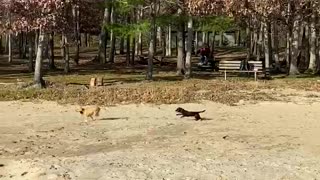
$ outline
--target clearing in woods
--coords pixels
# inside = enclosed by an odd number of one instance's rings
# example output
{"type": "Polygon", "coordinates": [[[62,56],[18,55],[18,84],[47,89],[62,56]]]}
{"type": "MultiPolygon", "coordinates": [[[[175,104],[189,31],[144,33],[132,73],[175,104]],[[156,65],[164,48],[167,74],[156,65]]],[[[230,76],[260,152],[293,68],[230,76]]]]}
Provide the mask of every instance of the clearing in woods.
{"type": "Polygon", "coordinates": [[[0,174],[2,179],[55,179],[59,177],[63,179],[293,179],[316,179],[320,177],[320,149],[319,132],[320,124],[319,119],[320,113],[319,108],[320,102],[301,98],[289,103],[285,102],[261,102],[256,104],[244,103],[235,106],[231,106],[210,102],[195,104],[165,105],[151,105],[137,104],[125,105],[103,108],[100,119],[88,125],[81,124],[83,118],[74,111],[77,106],[66,105],[62,106],[51,102],[0,102],[0,135],[0,148],[1,160],[0,174]],[[175,115],[174,111],[177,106],[198,110],[207,109],[203,116],[206,120],[197,122],[189,118],[181,119],[175,115]]]}
{"type": "MultiPolygon", "coordinates": [[[[44,77],[53,84],[45,90],[18,89],[13,85],[5,85],[1,87],[1,98],[8,101],[0,102],[0,179],[7,179],[209,179],[316,179],[320,177],[320,154],[319,127],[320,83],[315,79],[291,79],[253,82],[253,79],[243,78],[232,78],[228,81],[223,81],[211,73],[203,76],[199,73],[194,80],[182,81],[162,68],[156,76],[156,81],[151,83],[140,82],[145,77],[141,73],[144,69],[127,69],[115,64],[113,70],[107,69],[94,70],[94,65],[79,66],[72,74],[63,76],[60,72],[51,72],[44,77]],[[70,104],[99,104],[103,106],[99,120],[86,125],[82,124],[83,118],[74,110],[79,106],[70,104]],[[190,118],[178,118],[173,111],[179,106],[191,110],[207,110],[202,115],[206,120],[197,122],[190,118]],[[90,77],[102,75],[106,80],[106,86],[92,89],[84,89],[82,84],[88,84],[90,77]],[[18,101],[22,100],[34,100],[30,102],[18,101]],[[118,104],[122,102],[126,105],[118,104]]],[[[13,64],[11,70],[18,71],[9,73],[10,67],[1,76],[3,82],[15,82],[16,78],[30,80],[31,74],[23,73],[13,64]]]]}

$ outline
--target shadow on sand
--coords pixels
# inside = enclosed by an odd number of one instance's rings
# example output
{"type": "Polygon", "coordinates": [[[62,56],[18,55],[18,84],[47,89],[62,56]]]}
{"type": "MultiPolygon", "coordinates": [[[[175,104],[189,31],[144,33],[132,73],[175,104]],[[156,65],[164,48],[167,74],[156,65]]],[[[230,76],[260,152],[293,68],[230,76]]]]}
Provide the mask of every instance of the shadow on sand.
{"type": "Polygon", "coordinates": [[[111,120],[109,121],[116,120],[127,120],[130,118],[128,117],[113,117],[109,118],[106,118],[98,119],[104,121],[108,121],[111,120]]]}

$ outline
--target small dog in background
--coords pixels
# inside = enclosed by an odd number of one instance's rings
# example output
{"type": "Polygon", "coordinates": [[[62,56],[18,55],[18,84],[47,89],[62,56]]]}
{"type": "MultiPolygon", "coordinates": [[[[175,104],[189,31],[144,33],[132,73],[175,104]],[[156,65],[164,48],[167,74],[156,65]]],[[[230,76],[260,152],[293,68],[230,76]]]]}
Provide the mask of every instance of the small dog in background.
{"type": "Polygon", "coordinates": [[[100,108],[101,107],[96,106],[94,107],[81,107],[77,110],[76,111],[80,113],[82,115],[86,117],[85,122],[88,122],[88,119],[90,116],[91,120],[96,120],[92,117],[94,116],[97,117],[99,116],[100,108]]]}

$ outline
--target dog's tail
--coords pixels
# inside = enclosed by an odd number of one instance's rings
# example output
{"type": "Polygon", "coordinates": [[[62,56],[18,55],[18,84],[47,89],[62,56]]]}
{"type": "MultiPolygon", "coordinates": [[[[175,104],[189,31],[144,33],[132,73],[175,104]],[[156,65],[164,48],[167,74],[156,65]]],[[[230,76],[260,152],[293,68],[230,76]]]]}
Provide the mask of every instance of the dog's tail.
{"type": "Polygon", "coordinates": [[[99,112],[100,114],[100,107],[97,107],[95,113],[94,114],[96,117],[100,115],[99,112]]]}
{"type": "Polygon", "coordinates": [[[202,110],[204,111],[199,111],[199,113],[202,113],[206,111],[207,110],[202,110]]]}

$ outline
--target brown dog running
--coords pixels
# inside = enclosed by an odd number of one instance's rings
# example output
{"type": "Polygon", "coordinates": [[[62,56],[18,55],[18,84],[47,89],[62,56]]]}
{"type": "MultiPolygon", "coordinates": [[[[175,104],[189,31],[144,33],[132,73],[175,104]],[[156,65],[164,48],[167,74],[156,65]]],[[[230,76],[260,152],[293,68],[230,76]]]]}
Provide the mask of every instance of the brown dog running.
{"type": "Polygon", "coordinates": [[[99,117],[100,107],[96,106],[94,107],[79,107],[81,108],[77,110],[78,113],[79,111],[81,115],[86,116],[86,118],[85,122],[87,122],[87,120],[89,117],[93,120],[94,120],[93,116],[99,117]]]}
{"type": "Polygon", "coordinates": [[[189,117],[194,116],[196,120],[196,121],[201,120],[200,113],[206,112],[204,111],[206,110],[196,112],[188,111],[180,107],[179,106],[176,110],[176,112],[180,113],[176,115],[181,115],[181,118],[185,117],[189,117]]]}

